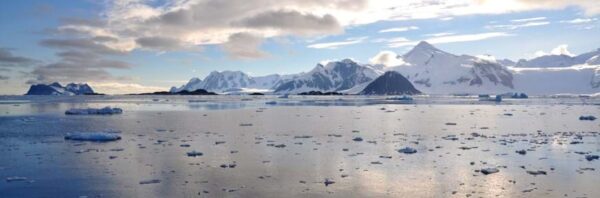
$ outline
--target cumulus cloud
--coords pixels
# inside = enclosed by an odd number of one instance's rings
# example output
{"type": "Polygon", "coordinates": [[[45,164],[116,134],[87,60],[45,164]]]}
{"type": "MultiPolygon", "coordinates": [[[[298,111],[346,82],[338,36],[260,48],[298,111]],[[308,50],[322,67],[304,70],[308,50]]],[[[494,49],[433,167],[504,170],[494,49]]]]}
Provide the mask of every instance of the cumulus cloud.
{"type": "Polygon", "coordinates": [[[230,36],[228,41],[222,45],[223,50],[228,53],[229,56],[235,59],[255,59],[265,57],[269,55],[265,52],[261,51],[259,48],[263,40],[262,37],[248,33],[237,33],[230,36]]]}
{"type": "Polygon", "coordinates": [[[252,16],[234,24],[238,24],[244,27],[251,28],[280,30],[281,31],[289,34],[308,35],[335,34],[343,31],[337,20],[331,15],[327,14],[323,16],[317,16],[312,14],[302,13],[296,11],[279,10],[275,11],[268,11],[252,16]]]}
{"type": "MultiPolygon", "coordinates": [[[[313,36],[318,37],[341,33],[347,27],[368,24],[380,21],[386,21],[437,18],[445,20],[458,16],[478,14],[496,14],[543,9],[561,9],[572,5],[591,15],[599,13],[599,3],[595,0],[578,0],[570,1],[548,0],[462,0],[458,1],[440,0],[432,1],[418,0],[396,1],[362,0],[243,0],[171,0],[157,1],[135,0],[114,0],[105,2],[105,9],[98,19],[89,19],[67,18],[62,20],[63,24],[56,29],[65,33],[87,34],[93,43],[79,43],[85,45],[96,47],[100,50],[125,52],[137,49],[149,49],[161,51],[170,51],[192,46],[217,44],[225,45],[231,36],[238,33],[250,33],[265,38],[285,36],[313,36]],[[163,38],[166,34],[170,38],[163,38]]],[[[512,24],[490,28],[512,29],[549,24],[540,17],[525,19],[515,19],[516,25],[512,24]]],[[[384,32],[392,32],[413,30],[417,27],[411,27],[382,30],[384,32]]]]}
{"type": "Polygon", "coordinates": [[[568,51],[568,45],[566,44],[561,44],[554,48],[548,53],[543,51],[544,50],[540,50],[534,53],[535,57],[537,57],[549,55],[565,55],[573,57],[575,55],[568,51]]]}
{"type": "Polygon", "coordinates": [[[390,51],[382,51],[370,59],[369,58],[369,62],[372,64],[380,64],[386,66],[396,66],[401,65],[405,63],[399,56],[399,55],[394,52],[390,51]]]}
{"type": "Polygon", "coordinates": [[[0,67],[20,67],[29,66],[37,62],[36,60],[30,58],[19,56],[13,54],[10,49],[6,48],[0,48],[0,67]]]}
{"type": "Polygon", "coordinates": [[[319,43],[312,44],[307,46],[308,48],[321,49],[336,49],[342,46],[358,44],[359,43],[361,43],[367,39],[369,37],[359,37],[355,38],[349,38],[344,41],[331,42],[319,43]]]}

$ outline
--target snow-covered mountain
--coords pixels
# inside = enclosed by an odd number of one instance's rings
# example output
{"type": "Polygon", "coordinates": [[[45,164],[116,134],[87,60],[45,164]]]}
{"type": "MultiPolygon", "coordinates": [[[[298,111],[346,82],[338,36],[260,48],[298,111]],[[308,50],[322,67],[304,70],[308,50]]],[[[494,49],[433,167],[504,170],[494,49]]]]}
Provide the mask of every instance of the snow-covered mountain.
{"type": "Polygon", "coordinates": [[[273,90],[277,93],[297,93],[311,91],[321,91],[325,92],[338,91],[343,91],[351,89],[357,86],[365,85],[373,80],[383,73],[382,72],[368,65],[361,65],[349,59],[345,59],[341,61],[334,61],[330,62],[325,65],[319,64],[311,71],[297,76],[291,79],[281,81],[281,83],[273,90]]]}
{"type": "Polygon", "coordinates": [[[31,85],[29,91],[24,95],[81,95],[94,94],[93,89],[89,85],[85,84],[80,84],[70,83],[64,87],[57,82],[49,84],[41,84],[31,85]]]}
{"type": "Polygon", "coordinates": [[[522,59],[517,62],[515,66],[518,67],[534,67],[538,68],[557,67],[567,67],[575,65],[585,64],[589,64],[591,65],[595,64],[599,64],[598,58],[600,55],[600,49],[576,56],[571,56],[563,54],[555,55],[546,55],[538,57],[528,60],[522,59]]]}
{"type": "Polygon", "coordinates": [[[252,77],[241,71],[221,71],[223,72],[214,71],[202,80],[198,78],[193,78],[186,84],[178,88],[174,87],[171,88],[170,92],[178,92],[184,90],[193,91],[199,89],[223,93],[226,92],[239,92],[244,90],[253,91],[263,91],[270,90],[279,83],[281,79],[289,78],[278,74],[256,77],[252,77]]]}
{"type": "Polygon", "coordinates": [[[392,66],[361,64],[349,59],[338,61],[332,61],[325,64],[318,64],[309,72],[290,75],[280,75],[276,74],[258,77],[253,77],[239,71],[212,72],[204,79],[193,78],[186,84],[178,88],[173,87],[170,92],[177,92],[183,90],[191,91],[201,89],[221,93],[260,92],[291,93],[298,93],[312,91],[332,92],[333,91],[354,94],[361,92],[370,83],[385,72],[390,71],[395,71],[401,74],[413,84],[415,88],[427,94],[488,93],[524,92],[534,94],[581,93],[593,93],[600,92],[600,49],[572,57],[565,55],[549,55],[530,60],[522,60],[517,63],[507,59],[497,60],[491,55],[482,56],[456,55],[441,50],[426,42],[421,42],[405,54],[396,57],[401,65],[392,66]]]}
{"type": "Polygon", "coordinates": [[[600,92],[600,65],[588,65],[584,64],[565,67],[537,67],[539,68],[530,67],[526,68],[514,67],[509,68],[513,75],[514,76],[515,90],[537,95],[542,94],[558,94],[562,93],[581,94],[597,93],[600,92]]]}
{"type": "Polygon", "coordinates": [[[425,93],[447,94],[452,93],[483,93],[503,91],[511,91],[514,87],[512,73],[505,67],[492,60],[466,55],[455,55],[441,50],[424,41],[418,44],[409,52],[399,57],[402,58],[405,64],[386,68],[388,70],[396,71],[402,74],[414,84],[416,88],[425,93]]]}

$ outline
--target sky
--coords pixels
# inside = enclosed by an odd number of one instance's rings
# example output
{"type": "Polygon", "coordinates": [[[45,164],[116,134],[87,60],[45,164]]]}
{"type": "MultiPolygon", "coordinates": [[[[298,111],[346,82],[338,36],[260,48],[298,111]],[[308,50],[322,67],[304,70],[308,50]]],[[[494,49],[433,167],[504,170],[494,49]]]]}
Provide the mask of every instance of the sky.
{"type": "Polygon", "coordinates": [[[443,50],[456,54],[491,55],[497,58],[529,59],[548,54],[576,55],[600,48],[600,0],[406,0],[400,1],[378,0],[79,0],[23,0],[19,1],[2,1],[0,8],[0,95],[23,95],[31,84],[57,82],[89,83],[97,92],[113,94],[156,91],[183,84],[193,77],[203,78],[212,71],[237,70],[256,76],[278,73],[287,74],[309,71],[319,62],[349,58],[365,64],[381,63],[392,64],[381,58],[405,53],[420,41],[425,40],[443,50]]]}

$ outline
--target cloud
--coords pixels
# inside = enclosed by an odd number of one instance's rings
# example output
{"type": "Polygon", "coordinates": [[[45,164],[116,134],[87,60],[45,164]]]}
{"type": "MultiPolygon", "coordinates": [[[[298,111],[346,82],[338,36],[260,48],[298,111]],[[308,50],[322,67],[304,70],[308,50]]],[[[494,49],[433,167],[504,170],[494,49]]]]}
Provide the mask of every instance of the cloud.
{"type": "Polygon", "coordinates": [[[165,37],[142,37],[136,39],[136,43],[142,47],[147,49],[161,51],[173,51],[178,49],[182,49],[184,44],[179,40],[177,39],[165,37]]]}
{"type": "Polygon", "coordinates": [[[522,3],[530,9],[561,9],[565,8],[569,6],[574,6],[578,7],[584,11],[586,15],[590,16],[600,14],[600,1],[594,0],[519,0],[518,2],[522,3]]]}
{"type": "Polygon", "coordinates": [[[229,56],[235,59],[255,59],[265,57],[269,55],[265,52],[261,51],[259,48],[263,41],[262,37],[248,33],[237,33],[230,36],[228,41],[222,45],[223,50],[228,53],[229,56]]]}
{"type": "Polygon", "coordinates": [[[425,34],[422,36],[431,37],[437,37],[446,36],[453,35],[456,33],[448,32],[442,32],[438,33],[425,34]]]}
{"type": "Polygon", "coordinates": [[[532,17],[534,18],[529,18],[517,19],[511,20],[511,22],[516,23],[528,22],[535,21],[546,20],[546,17],[532,17]]]}
{"type": "Polygon", "coordinates": [[[426,41],[433,44],[446,43],[463,42],[484,40],[492,38],[509,36],[512,35],[505,32],[487,32],[489,33],[468,34],[459,35],[455,35],[436,37],[426,39],[426,41]]]}
{"type": "MultiPolygon", "coordinates": [[[[432,44],[452,43],[461,42],[466,42],[483,40],[500,37],[512,36],[513,35],[505,32],[489,32],[485,33],[469,34],[464,34],[444,36],[436,36],[424,39],[426,41],[432,44]]],[[[420,41],[413,41],[406,39],[402,39],[398,41],[394,41],[393,39],[388,41],[388,47],[394,48],[408,46],[412,46],[416,45],[420,41]]]]}
{"type": "Polygon", "coordinates": [[[321,49],[336,49],[340,47],[341,46],[352,45],[356,44],[361,43],[369,37],[359,37],[357,38],[350,38],[345,41],[331,42],[324,43],[320,43],[312,44],[307,46],[308,48],[321,49]]]}
{"type": "Polygon", "coordinates": [[[109,47],[108,46],[98,42],[96,42],[90,39],[46,39],[39,42],[40,45],[42,46],[60,49],[75,50],[87,50],[92,51],[96,53],[103,54],[113,54],[111,55],[120,54],[124,54],[125,52],[120,50],[109,47]]]}
{"type": "Polygon", "coordinates": [[[575,56],[575,55],[568,51],[568,45],[566,44],[561,44],[551,50],[550,53],[547,53],[542,50],[537,51],[534,53],[535,57],[539,57],[549,55],[566,55],[571,57],[575,56]]]}
{"type": "Polygon", "coordinates": [[[498,25],[490,25],[486,26],[486,28],[491,29],[500,29],[513,30],[521,28],[528,27],[541,26],[550,24],[550,22],[546,21],[533,21],[535,22],[530,22],[518,24],[514,24],[498,25]]]}
{"type": "Polygon", "coordinates": [[[590,23],[591,22],[597,21],[597,18],[575,18],[577,19],[567,20],[563,20],[559,22],[561,23],[578,24],[590,23]]]}
{"type": "Polygon", "coordinates": [[[392,28],[380,30],[379,33],[396,32],[402,32],[411,30],[415,30],[419,29],[418,27],[414,26],[410,26],[406,27],[392,28]]]}
{"type": "Polygon", "coordinates": [[[120,81],[130,79],[127,77],[116,77],[109,73],[106,69],[128,69],[132,67],[129,63],[118,60],[106,59],[102,54],[98,54],[91,51],[81,50],[69,50],[65,51],[57,52],[56,56],[60,58],[58,61],[36,67],[29,73],[34,77],[27,82],[31,84],[38,83],[61,82],[93,82],[112,81],[116,80],[120,81]]]}
{"type": "MultiPolygon", "coordinates": [[[[449,20],[457,16],[484,14],[498,14],[536,10],[561,9],[571,6],[577,7],[589,14],[600,13],[598,0],[579,0],[569,1],[547,0],[470,0],[452,1],[448,0],[422,1],[338,0],[225,0],[166,0],[158,1],[136,0],[103,1],[105,9],[100,13],[100,17],[91,19],[65,18],[57,29],[61,33],[85,35],[101,50],[102,46],[109,48],[104,50],[126,52],[137,49],[152,49],[161,51],[186,50],[185,46],[224,45],[232,35],[239,33],[250,33],[264,39],[285,36],[318,37],[342,33],[345,28],[383,21],[390,21],[437,18],[441,20],[449,20]],[[160,38],[166,35],[173,41],[169,43],[146,40],[148,38],[160,38]],[[114,38],[109,41],[100,38],[114,38]]],[[[525,23],[518,26],[509,26],[497,28],[514,28],[544,25],[539,18],[515,19],[516,22],[525,23]]],[[[388,31],[403,31],[403,29],[397,28],[388,31]]],[[[85,45],[92,46],[91,42],[85,45]]]]}
{"type": "Polygon", "coordinates": [[[251,28],[279,30],[287,34],[308,35],[335,34],[340,33],[343,31],[340,25],[334,17],[328,14],[321,17],[311,14],[301,13],[297,11],[278,10],[276,11],[267,11],[245,19],[239,22],[233,24],[238,24],[244,27],[251,28]]]}
{"type": "Polygon", "coordinates": [[[10,49],[6,48],[0,48],[0,67],[23,67],[30,66],[39,61],[30,58],[14,55],[12,53],[10,49]]]}
{"type": "Polygon", "coordinates": [[[369,58],[369,62],[372,64],[380,64],[386,66],[396,66],[401,65],[405,63],[400,57],[399,59],[399,55],[394,52],[390,51],[382,51],[370,59],[369,58]]]}

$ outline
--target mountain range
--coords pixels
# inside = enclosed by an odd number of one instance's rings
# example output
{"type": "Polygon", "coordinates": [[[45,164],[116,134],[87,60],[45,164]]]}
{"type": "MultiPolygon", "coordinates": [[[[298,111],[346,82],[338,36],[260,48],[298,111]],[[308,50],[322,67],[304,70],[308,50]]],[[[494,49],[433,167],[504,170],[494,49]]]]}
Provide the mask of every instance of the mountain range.
{"type": "Polygon", "coordinates": [[[278,94],[292,94],[310,91],[337,92],[352,94],[360,93],[372,82],[387,71],[394,71],[400,74],[413,84],[415,88],[426,94],[489,93],[524,92],[533,94],[584,93],[593,93],[600,92],[600,49],[573,57],[566,55],[547,55],[528,60],[520,60],[516,62],[508,59],[497,60],[492,56],[457,55],[441,50],[423,40],[407,53],[395,57],[403,64],[390,66],[365,64],[361,64],[350,59],[345,59],[338,61],[331,61],[325,64],[318,64],[310,71],[297,74],[287,75],[274,74],[266,76],[252,77],[240,71],[214,71],[202,80],[198,78],[193,78],[185,85],[171,88],[170,92],[178,92],[184,90],[193,91],[197,89],[203,89],[220,93],[234,94],[248,92],[272,92],[278,94]]]}
{"type": "Polygon", "coordinates": [[[91,95],[96,94],[91,87],[87,84],[81,83],[83,84],[70,83],[63,87],[60,83],[56,82],[49,84],[38,84],[32,85],[28,91],[25,95],[91,95]]]}

